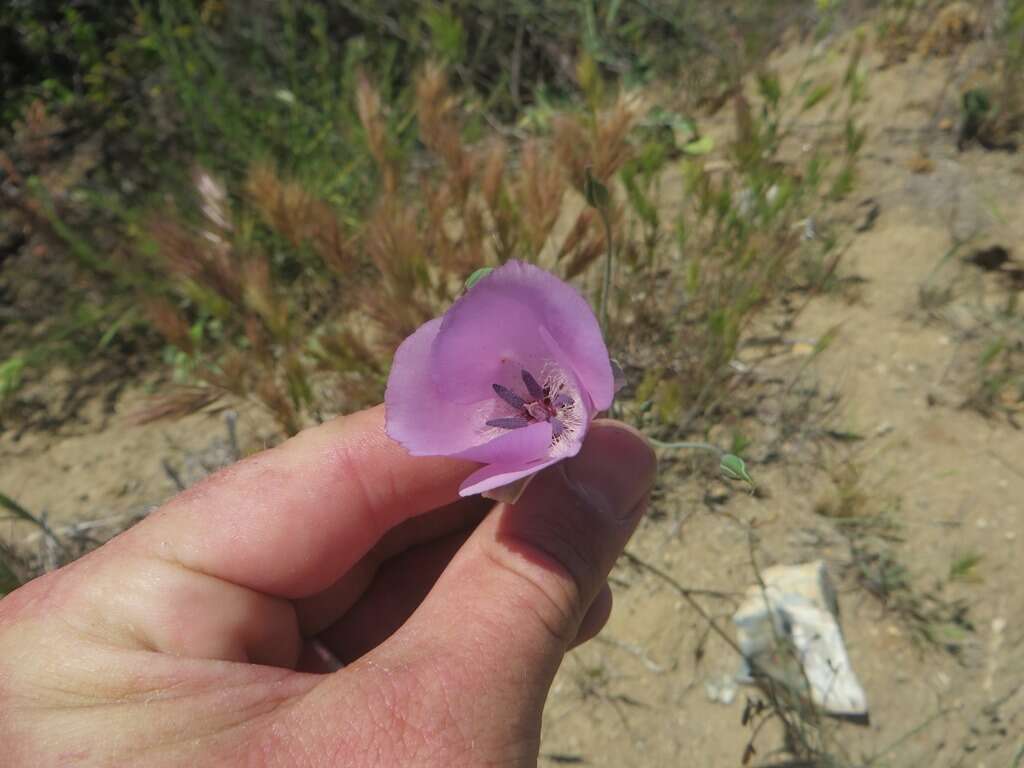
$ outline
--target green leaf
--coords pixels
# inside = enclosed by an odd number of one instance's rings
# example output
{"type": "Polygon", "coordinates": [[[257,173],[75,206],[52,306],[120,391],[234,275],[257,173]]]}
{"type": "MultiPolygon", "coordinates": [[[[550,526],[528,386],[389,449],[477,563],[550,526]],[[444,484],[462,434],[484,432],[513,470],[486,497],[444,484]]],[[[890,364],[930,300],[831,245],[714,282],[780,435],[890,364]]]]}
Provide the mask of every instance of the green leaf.
{"type": "Polygon", "coordinates": [[[644,223],[650,226],[658,226],[658,211],[655,205],[637,183],[635,174],[629,173],[622,173],[622,179],[630,204],[635,212],[644,223]]]}
{"type": "Polygon", "coordinates": [[[464,287],[466,291],[470,290],[475,284],[492,272],[494,268],[490,267],[484,267],[476,270],[466,279],[464,287]]]}
{"type": "Polygon", "coordinates": [[[987,91],[983,89],[973,89],[963,93],[963,109],[968,118],[978,119],[990,111],[991,107],[991,99],[987,91]]]}
{"type": "Polygon", "coordinates": [[[592,175],[590,168],[585,169],[584,190],[584,197],[589,205],[599,210],[607,210],[610,202],[610,194],[606,186],[592,175]]]}
{"type": "Polygon", "coordinates": [[[613,28],[615,26],[621,5],[621,0],[613,0],[608,5],[605,16],[605,29],[613,28]]]}
{"type": "Polygon", "coordinates": [[[714,147],[714,140],[709,136],[705,136],[683,146],[683,151],[688,154],[694,156],[704,155],[710,153],[714,147]]]}
{"type": "Polygon", "coordinates": [[[9,396],[15,392],[21,384],[23,374],[26,364],[25,358],[16,355],[12,357],[0,364],[0,400],[9,396]]]}
{"type": "Polygon", "coordinates": [[[979,362],[982,368],[989,366],[1003,351],[1006,347],[1006,338],[1000,337],[990,342],[983,351],[980,357],[979,362]]]}
{"type": "Polygon", "coordinates": [[[803,111],[809,110],[818,104],[827,97],[832,90],[833,86],[829,83],[822,83],[812,89],[805,99],[802,108],[803,111]]]}
{"type": "Polygon", "coordinates": [[[753,488],[755,484],[746,469],[745,462],[739,457],[733,454],[724,454],[720,460],[720,470],[727,479],[741,481],[746,483],[753,488]]]}
{"type": "Polygon", "coordinates": [[[135,308],[132,307],[124,313],[105,331],[98,344],[98,349],[103,350],[112,342],[121,329],[132,322],[135,318],[135,308]]]}
{"type": "Polygon", "coordinates": [[[778,77],[773,73],[765,71],[758,74],[758,86],[760,94],[764,100],[770,104],[773,108],[777,106],[781,98],[781,86],[778,77]]]}
{"type": "Polygon", "coordinates": [[[446,61],[450,63],[457,63],[463,58],[465,49],[465,33],[461,20],[448,9],[431,9],[424,14],[424,20],[430,31],[432,48],[446,61]]]}

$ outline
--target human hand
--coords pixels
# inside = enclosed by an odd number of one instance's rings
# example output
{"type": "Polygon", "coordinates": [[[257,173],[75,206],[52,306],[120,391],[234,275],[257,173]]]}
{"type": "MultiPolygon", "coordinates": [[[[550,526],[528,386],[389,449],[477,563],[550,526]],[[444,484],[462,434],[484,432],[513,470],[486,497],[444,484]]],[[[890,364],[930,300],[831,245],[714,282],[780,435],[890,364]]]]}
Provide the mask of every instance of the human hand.
{"type": "Polygon", "coordinates": [[[612,608],[606,577],[641,516],[657,465],[653,453],[634,431],[612,422],[595,422],[579,455],[541,472],[514,506],[457,498],[457,486],[476,466],[451,459],[411,457],[384,434],[381,407],[330,422],[214,475],[86,557],[17,589],[0,603],[0,766],[509,766],[536,765],[543,703],[565,651],[599,632],[612,608]]]}

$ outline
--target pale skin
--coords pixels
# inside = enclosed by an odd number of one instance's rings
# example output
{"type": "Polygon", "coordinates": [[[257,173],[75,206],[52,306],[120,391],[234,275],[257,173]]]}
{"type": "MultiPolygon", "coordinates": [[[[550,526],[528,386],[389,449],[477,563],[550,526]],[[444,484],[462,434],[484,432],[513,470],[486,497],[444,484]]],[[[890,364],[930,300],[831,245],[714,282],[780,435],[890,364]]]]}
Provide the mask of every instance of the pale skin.
{"type": "Polygon", "coordinates": [[[223,471],[176,498],[141,523],[89,555],[30,583],[0,602],[0,764],[16,766],[529,766],[537,764],[542,707],[565,651],[597,634],[612,610],[607,577],[644,510],[657,467],[653,452],[637,433],[615,422],[595,422],[579,456],[541,472],[514,506],[457,497],[457,486],[477,465],[447,458],[411,458],[385,435],[383,410],[376,408],[322,425],[223,471]]]}

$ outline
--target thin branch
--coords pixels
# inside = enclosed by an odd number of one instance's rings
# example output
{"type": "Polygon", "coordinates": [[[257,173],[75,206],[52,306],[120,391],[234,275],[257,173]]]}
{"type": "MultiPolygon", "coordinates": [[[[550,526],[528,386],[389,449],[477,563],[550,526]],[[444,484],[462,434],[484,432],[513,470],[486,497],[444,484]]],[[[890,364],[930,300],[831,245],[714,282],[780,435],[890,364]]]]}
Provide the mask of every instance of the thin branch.
{"type": "Polygon", "coordinates": [[[66,557],[68,553],[64,546],[57,537],[52,529],[46,521],[46,520],[33,514],[9,497],[4,494],[0,493],[0,506],[8,510],[17,518],[34,525],[43,532],[47,540],[60,551],[62,555],[66,557]]]}
{"type": "Polygon", "coordinates": [[[686,588],[670,575],[656,567],[647,563],[629,551],[625,551],[623,555],[629,562],[659,578],[673,588],[709,625],[714,632],[731,648],[743,658],[743,652],[735,641],[723,630],[719,627],[712,616],[694,599],[694,595],[708,596],[730,601],[734,596],[728,593],[712,590],[686,588]]]}

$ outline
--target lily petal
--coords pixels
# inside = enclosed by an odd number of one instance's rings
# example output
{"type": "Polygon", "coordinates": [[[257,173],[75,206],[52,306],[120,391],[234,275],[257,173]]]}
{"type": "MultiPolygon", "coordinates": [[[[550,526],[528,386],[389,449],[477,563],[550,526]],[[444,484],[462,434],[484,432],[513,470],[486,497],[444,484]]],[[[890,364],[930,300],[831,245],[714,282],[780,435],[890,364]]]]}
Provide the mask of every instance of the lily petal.
{"type": "Polygon", "coordinates": [[[455,454],[456,458],[465,459],[488,464],[519,464],[547,458],[548,451],[552,438],[552,425],[547,422],[536,422],[523,428],[511,430],[487,442],[455,454]]]}
{"type": "Polygon", "coordinates": [[[490,464],[481,468],[469,476],[461,485],[459,491],[460,496],[470,496],[507,485],[519,479],[533,474],[555,463],[559,459],[549,459],[525,465],[490,464]]]}
{"type": "Polygon", "coordinates": [[[608,354],[597,320],[585,299],[573,287],[538,267],[517,261],[509,261],[479,281],[448,310],[432,350],[432,377],[440,394],[455,401],[466,403],[481,401],[493,394],[492,383],[507,380],[501,373],[506,366],[515,365],[522,369],[534,370],[546,359],[548,346],[541,337],[541,328],[557,340],[567,359],[556,362],[571,366],[598,408],[602,410],[610,405],[614,392],[614,381],[608,354]]]}
{"type": "Polygon", "coordinates": [[[473,405],[457,403],[440,397],[430,375],[430,351],[442,324],[442,319],[438,318],[425,323],[401,344],[396,352],[385,395],[386,413],[386,430],[389,435],[408,449],[412,455],[445,455],[465,450],[480,442],[480,429],[482,422],[473,405]]]}

